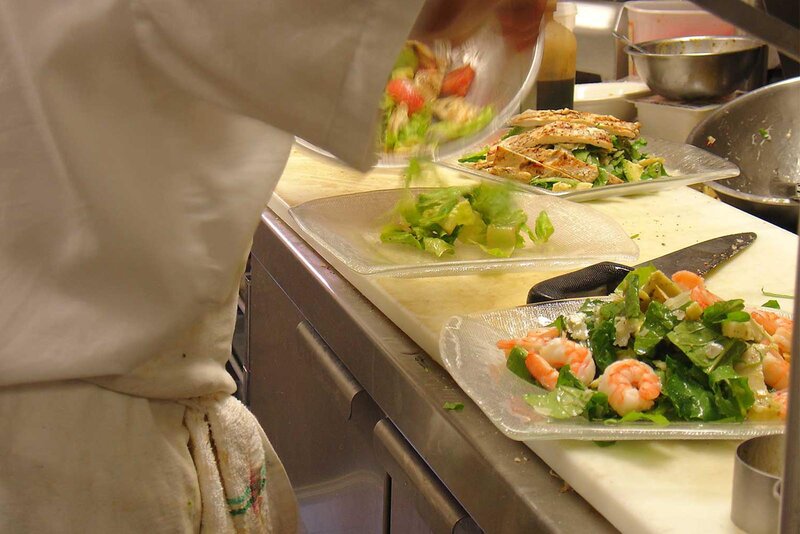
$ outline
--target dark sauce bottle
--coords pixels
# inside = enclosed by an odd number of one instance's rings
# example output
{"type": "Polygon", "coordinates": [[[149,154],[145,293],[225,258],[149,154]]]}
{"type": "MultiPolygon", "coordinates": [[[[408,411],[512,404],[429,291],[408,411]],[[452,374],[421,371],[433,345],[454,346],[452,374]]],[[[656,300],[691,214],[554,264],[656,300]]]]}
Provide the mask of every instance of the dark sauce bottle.
{"type": "Polygon", "coordinates": [[[534,88],[528,97],[523,102],[523,108],[546,109],[555,109],[572,108],[574,104],[574,90],[575,82],[577,41],[572,31],[553,17],[556,6],[555,0],[549,0],[544,16],[544,47],[541,65],[534,88]]]}

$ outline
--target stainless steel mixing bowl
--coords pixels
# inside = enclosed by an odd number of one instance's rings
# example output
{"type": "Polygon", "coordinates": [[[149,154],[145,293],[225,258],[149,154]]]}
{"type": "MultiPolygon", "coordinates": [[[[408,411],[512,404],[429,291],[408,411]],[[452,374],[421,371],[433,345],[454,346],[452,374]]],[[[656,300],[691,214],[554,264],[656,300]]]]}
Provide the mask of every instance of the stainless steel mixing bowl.
{"type": "Polygon", "coordinates": [[[696,100],[717,98],[730,94],[742,85],[759,63],[763,45],[760,41],[747,37],[730,37],[701,36],[661,39],[637,44],[646,54],[628,46],[624,49],[633,59],[637,72],[654,92],[672,100],[696,100]]]}
{"type": "Polygon", "coordinates": [[[686,142],[703,148],[736,164],[742,171],[738,177],[708,184],[724,201],[792,231],[797,230],[800,190],[800,77],[767,86],[742,96],[719,108],[693,129],[686,142]]]}

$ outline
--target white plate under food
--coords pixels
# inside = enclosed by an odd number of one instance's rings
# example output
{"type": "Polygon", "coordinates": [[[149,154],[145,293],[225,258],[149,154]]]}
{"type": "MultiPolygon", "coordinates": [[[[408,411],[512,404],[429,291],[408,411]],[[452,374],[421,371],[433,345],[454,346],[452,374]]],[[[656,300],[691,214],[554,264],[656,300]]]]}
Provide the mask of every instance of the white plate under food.
{"type": "Polygon", "coordinates": [[[585,201],[610,197],[648,193],[679,186],[689,185],[739,176],[739,168],[729,161],[695,146],[654,138],[646,137],[647,143],[643,151],[652,156],[659,156],[665,159],[665,168],[669,176],[648,180],[596,187],[589,189],[557,192],[508,178],[493,175],[487,172],[475,169],[454,159],[435,162],[442,166],[458,170],[476,177],[497,182],[516,184],[523,190],[543,195],[566,198],[575,201],[585,201]]]}
{"type": "Polygon", "coordinates": [[[666,427],[647,422],[637,422],[610,424],[590,421],[579,416],[568,419],[553,419],[538,413],[522,399],[525,394],[544,394],[546,391],[521,379],[507,369],[505,354],[496,346],[497,340],[522,337],[532,328],[547,325],[559,316],[576,312],[586,299],[567,299],[472,315],[451,317],[440,334],[440,355],[444,366],[463,390],[481,409],[500,431],[510,438],[522,441],[548,439],[605,440],[678,439],[744,439],[762,435],[782,433],[784,426],[781,421],[747,421],[739,423],[705,422],[671,422],[666,427]]]}
{"type": "MultiPolygon", "coordinates": [[[[548,242],[542,245],[535,245],[527,239],[524,247],[516,249],[510,258],[496,258],[488,255],[477,246],[459,242],[455,246],[455,253],[438,258],[431,254],[407,245],[381,242],[379,236],[383,225],[388,222],[387,215],[405,193],[405,189],[389,189],[329,197],[306,202],[289,210],[300,229],[349,268],[361,274],[404,276],[434,276],[500,269],[513,270],[567,270],[606,260],[628,263],[635,261],[638,255],[638,248],[618,223],[608,216],[587,206],[553,198],[519,192],[513,193],[517,204],[528,216],[528,220],[532,225],[541,210],[546,211],[554,227],[554,232],[548,242]]],[[[413,187],[410,192],[417,194],[427,189],[413,187]]]]}

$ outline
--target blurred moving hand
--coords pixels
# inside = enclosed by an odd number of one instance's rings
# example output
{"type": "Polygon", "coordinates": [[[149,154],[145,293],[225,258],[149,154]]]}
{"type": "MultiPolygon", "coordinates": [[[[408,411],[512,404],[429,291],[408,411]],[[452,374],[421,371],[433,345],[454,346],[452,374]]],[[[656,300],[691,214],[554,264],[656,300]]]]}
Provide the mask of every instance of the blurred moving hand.
{"type": "Polygon", "coordinates": [[[511,46],[520,51],[532,47],[538,37],[540,24],[548,0],[428,0],[419,15],[411,34],[412,38],[428,41],[440,39],[448,40],[457,45],[468,39],[483,25],[488,17],[496,17],[506,38],[511,46]]]}

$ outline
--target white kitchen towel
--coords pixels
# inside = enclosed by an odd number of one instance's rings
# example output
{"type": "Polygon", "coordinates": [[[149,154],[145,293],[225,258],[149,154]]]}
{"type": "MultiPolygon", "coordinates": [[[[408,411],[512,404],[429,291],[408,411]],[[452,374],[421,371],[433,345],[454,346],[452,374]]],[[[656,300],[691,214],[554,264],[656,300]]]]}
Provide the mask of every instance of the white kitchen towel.
{"type": "Polygon", "coordinates": [[[186,402],[188,408],[185,420],[191,436],[191,450],[198,474],[202,505],[202,517],[201,532],[217,534],[238,533],[291,533],[297,530],[297,506],[283,467],[257,421],[250,411],[233,397],[226,396],[219,398],[204,398],[186,402]]]}

